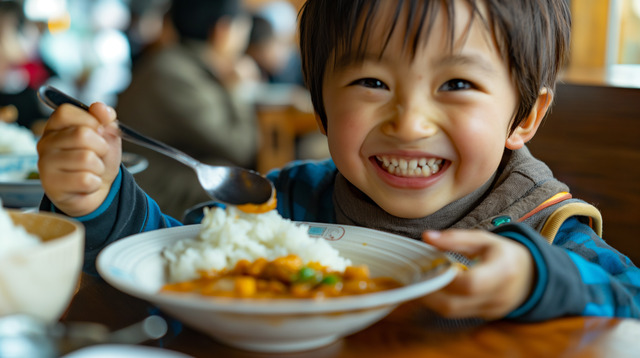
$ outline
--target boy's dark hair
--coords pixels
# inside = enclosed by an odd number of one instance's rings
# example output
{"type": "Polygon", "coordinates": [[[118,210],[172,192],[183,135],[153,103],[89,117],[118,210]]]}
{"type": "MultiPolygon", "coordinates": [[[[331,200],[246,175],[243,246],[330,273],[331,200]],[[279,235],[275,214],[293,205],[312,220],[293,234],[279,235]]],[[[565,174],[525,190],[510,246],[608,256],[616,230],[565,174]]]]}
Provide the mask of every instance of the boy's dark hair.
{"type": "Polygon", "coordinates": [[[226,16],[233,17],[244,13],[241,1],[237,0],[174,0],[169,11],[170,17],[175,28],[181,39],[187,39],[206,40],[210,34],[212,28],[220,19],[226,16]]]}
{"type": "MultiPolygon", "coordinates": [[[[466,0],[473,10],[472,21],[480,21],[491,30],[500,51],[511,70],[511,75],[518,92],[519,104],[515,111],[511,131],[530,113],[541,90],[546,87],[553,92],[558,73],[568,60],[571,20],[567,0],[466,0]],[[479,8],[482,3],[487,7],[487,17],[481,14],[479,8]]],[[[303,75],[310,92],[314,107],[326,130],[327,123],[322,94],[323,79],[328,63],[346,55],[352,61],[362,60],[374,21],[378,14],[380,5],[387,0],[308,0],[300,11],[300,43],[303,75]]],[[[435,16],[441,11],[449,18],[449,39],[453,41],[453,21],[456,10],[452,0],[397,0],[395,16],[387,35],[387,41],[395,30],[404,31],[406,50],[414,54],[421,41],[426,41],[435,16]],[[396,29],[404,6],[408,6],[410,15],[405,29],[396,29]]]]}
{"type": "Polygon", "coordinates": [[[25,15],[23,11],[22,5],[16,1],[10,0],[4,0],[0,2],[0,15],[3,16],[3,21],[8,21],[5,19],[12,18],[16,21],[15,25],[19,28],[24,24],[25,20],[25,15]]]}

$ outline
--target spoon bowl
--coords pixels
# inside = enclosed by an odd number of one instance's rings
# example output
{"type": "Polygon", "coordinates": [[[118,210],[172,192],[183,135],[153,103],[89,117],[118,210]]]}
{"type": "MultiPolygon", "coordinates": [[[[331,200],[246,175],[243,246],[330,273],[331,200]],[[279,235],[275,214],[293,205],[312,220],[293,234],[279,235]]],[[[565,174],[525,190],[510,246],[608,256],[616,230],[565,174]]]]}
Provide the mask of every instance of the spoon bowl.
{"type": "MultiPolygon", "coordinates": [[[[272,198],[274,190],[273,185],[269,180],[257,172],[239,167],[215,166],[205,164],[193,158],[185,153],[166,144],[142,134],[124,124],[119,122],[119,128],[123,139],[128,141],[151,149],[181,162],[194,170],[202,187],[212,199],[231,205],[262,204],[269,202],[272,198]]],[[[63,104],[68,103],[88,111],[89,106],[51,86],[41,86],[38,92],[38,96],[42,102],[54,109],[63,104]]]]}

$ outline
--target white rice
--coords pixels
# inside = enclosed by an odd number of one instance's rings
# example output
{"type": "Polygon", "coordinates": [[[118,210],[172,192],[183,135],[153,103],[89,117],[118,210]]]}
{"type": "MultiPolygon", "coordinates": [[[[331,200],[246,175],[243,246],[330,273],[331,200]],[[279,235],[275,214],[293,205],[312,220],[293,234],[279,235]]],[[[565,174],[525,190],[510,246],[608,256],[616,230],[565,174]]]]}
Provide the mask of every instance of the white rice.
{"type": "Polygon", "coordinates": [[[10,153],[21,154],[36,154],[37,152],[36,148],[37,140],[33,133],[28,129],[13,123],[6,123],[0,120],[0,154],[6,154],[10,153]]]}
{"type": "Polygon", "coordinates": [[[191,239],[184,239],[163,250],[163,255],[168,265],[169,282],[178,282],[197,278],[199,270],[218,270],[234,267],[239,260],[245,259],[251,262],[259,258],[270,260],[290,254],[297,254],[305,264],[314,261],[338,271],[343,271],[352,262],[340,256],[338,251],[323,239],[310,237],[307,232],[309,226],[296,224],[290,220],[282,218],[275,210],[260,214],[247,214],[233,207],[225,209],[206,209],[198,237],[191,239]]]}
{"type": "Polygon", "coordinates": [[[40,244],[41,242],[40,238],[27,232],[22,226],[16,225],[13,222],[7,211],[2,207],[2,203],[0,200],[0,258],[7,256],[7,255],[23,251],[31,248],[40,244]]]}

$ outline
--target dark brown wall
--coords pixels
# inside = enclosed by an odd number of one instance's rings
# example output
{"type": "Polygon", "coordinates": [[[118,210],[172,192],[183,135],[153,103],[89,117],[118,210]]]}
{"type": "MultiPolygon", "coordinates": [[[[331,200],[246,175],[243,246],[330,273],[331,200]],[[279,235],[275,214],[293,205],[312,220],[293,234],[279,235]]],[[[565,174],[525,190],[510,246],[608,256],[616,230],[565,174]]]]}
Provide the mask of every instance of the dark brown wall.
{"type": "Polygon", "coordinates": [[[640,264],[640,89],[634,89],[585,85],[563,84],[556,89],[556,101],[550,113],[529,146],[534,155],[548,164],[558,178],[568,184],[574,197],[580,198],[596,206],[601,210],[604,221],[604,229],[603,238],[611,245],[631,258],[636,265],[640,264]]]}

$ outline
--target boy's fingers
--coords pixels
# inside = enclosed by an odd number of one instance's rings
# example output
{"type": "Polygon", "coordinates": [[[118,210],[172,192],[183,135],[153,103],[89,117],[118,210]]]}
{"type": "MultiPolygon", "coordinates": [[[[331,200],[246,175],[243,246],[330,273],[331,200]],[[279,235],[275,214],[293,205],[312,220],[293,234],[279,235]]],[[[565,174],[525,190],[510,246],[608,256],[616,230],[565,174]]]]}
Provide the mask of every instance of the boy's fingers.
{"type": "Polygon", "coordinates": [[[54,131],[48,131],[44,133],[38,144],[41,152],[46,151],[42,149],[66,150],[75,149],[87,149],[96,151],[100,155],[104,155],[108,150],[108,144],[103,137],[98,134],[95,130],[85,126],[73,126],[54,131]]]}
{"type": "Polygon", "coordinates": [[[90,172],[72,172],[59,171],[48,173],[48,181],[42,185],[47,192],[47,195],[53,200],[60,201],[65,200],[64,198],[74,195],[83,194],[90,194],[95,192],[100,189],[102,182],[101,177],[90,172]],[[50,183],[56,183],[53,185],[47,185],[50,183]]]}
{"type": "Polygon", "coordinates": [[[482,231],[476,230],[453,230],[439,231],[427,231],[422,234],[423,241],[443,251],[452,251],[461,253],[470,257],[473,257],[478,255],[488,248],[488,243],[482,231]]]}
{"type": "Polygon", "coordinates": [[[105,166],[98,153],[90,150],[76,149],[69,150],[65,150],[55,153],[45,154],[44,159],[50,162],[61,163],[51,168],[56,171],[77,172],[83,172],[85,171],[93,173],[97,175],[102,175],[105,170],[105,166]]]}
{"type": "Polygon", "coordinates": [[[81,126],[85,126],[96,129],[102,124],[98,119],[86,111],[71,104],[62,104],[52,113],[46,124],[45,131],[57,131],[68,127],[81,126]]]}
{"type": "Polygon", "coordinates": [[[115,126],[116,114],[112,108],[103,103],[93,103],[89,108],[89,113],[85,110],[70,104],[61,104],[52,114],[46,124],[45,131],[57,131],[68,127],[81,126],[86,126],[97,130],[102,127],[111,126],[115,126]]]}
{"type": "Polygon", "coordinates": [[[107,126],[113,123],[116,119],[116,115],[115,110],[111,107],[101,102],[97,102],[92,104],[89,108],[89,113],[90,113],[97,118],[102,126],[107,126]]]}
{"type": "Polygon", "coordinates": [[[471,270],[460,272],[454,280],[446,287],[446,291],[453,294],[472,296],[481,296],[493,292],[500,289],[500,285],[502,281],[499,280],[501,273],[496,270],[496,265],[491,264],[477,263],[471,270]]]}
{"type": "Polygon", "coordinates": [[[456,278],[446,289],[457,294],[476,295],[491,292],[500,288],[500,278],[511,272],[515,267],[504,267],[504,261],[498,260],[505,246],[499,246],[499,241],[486,232],[475,230],[449,230],[440,232],[425,232],[423,236],[424,241],[444,251],[452,251],[461,253],[470,258],[480,258],[473,264],[473,268],[467,271],[460,272],[456,278]]]}
{"type": "Polygon", "coordinates": [[[483,297],[472,297],[457,295],[444,291],[439,291],[421,298],[422,303],[427,307],[445,317],[450,318],[454,318],[477,317],[487,319],[493,319],[501,317],[503,314],[502,309],[483,297]]]}

